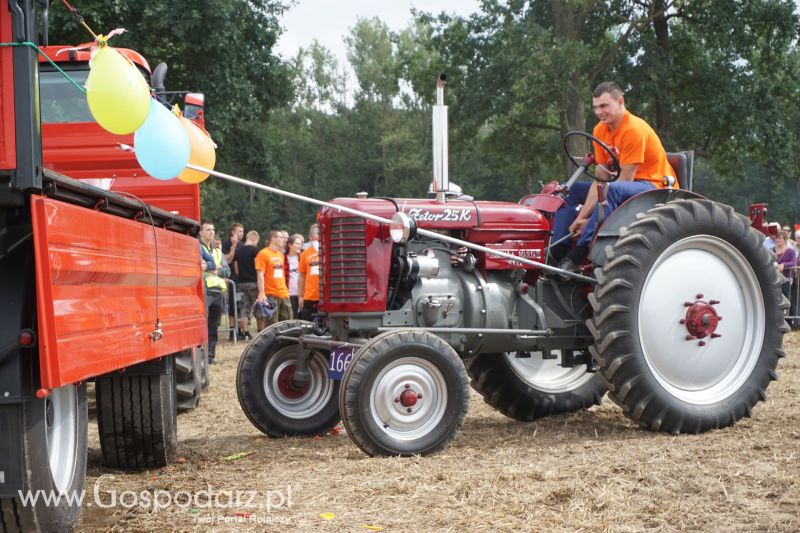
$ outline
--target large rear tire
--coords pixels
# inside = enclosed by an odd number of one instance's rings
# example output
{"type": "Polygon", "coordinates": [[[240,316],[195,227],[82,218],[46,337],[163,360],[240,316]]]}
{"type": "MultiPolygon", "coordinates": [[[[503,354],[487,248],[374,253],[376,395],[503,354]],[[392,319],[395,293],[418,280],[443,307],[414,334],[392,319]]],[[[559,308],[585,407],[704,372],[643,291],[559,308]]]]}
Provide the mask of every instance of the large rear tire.
{"type": "Polygon", "coordinates": [[[646,428],[674,433],[698,433],[727,426],[750,414],[755,403],[766,399],[766,388],[776,378],[777,359],[783,356],[782,335],[788,328],[782,314],[788,304],[780,290],[782,280],[773,265],[773,256],[762,246],[763,236],[750,227],[747,219],[735,213],[731,207],[705,200],[679,200],[653,208],[621,232],[621,238],[610,248],[608,264],[596,270],[597,286],[589,298],[595,314],[587,323],[596,341],[592,351],[609,388],[609,395],[622,406],[626,415],[646,428]]]}
{"type": "Polygon", "coordinates": [[[54,390],[44,399],[33,398],[17,407],[22,411],[23,435],[3,435],[2,438],[21,438],[23,447],[23,465],[24,484],[30,496],[38,496],[35,504],[24,503],[18,498],[0,498],[0,533],[12,533],[34,531],[59,532],[72,530],[81,510],[81,498],[85,482],[87,451],[87,424],[88,416],[85,384],[65,386],[54,390]],[[43,499],[57,493],[63,495],[56,503],[46,503],[43,499]]]}
{"type": "Polygon", "coordinates": [[[402,456],[431,454],[444,449],[454,440],[463,425],[469,406],[469,387],[467,373],[461,360],[453,348],[436,335],[423,331],[402,330],[386,332],[373,338],[358,350],[343,376],[340,397],[340,409],[345,428],[352,439],[369,456],[402,456]]]}
{"type": "Polygon", "coordinates": [[[177,430],[174,374],[130,375],[116,373],[98,377],[96,381],[96,390],[98,429],[104,464],[109,467],[127,469],[141,469],[163,467],[170,463],[177,449],[177,430]]]}
{"type": "Polygon", "coordinates": [[[600,377],[587,371],[587,366],[561,367],[561,351],[556,351],[557,359],[543,359],[539,353],[533,353],[529,358],[517,358],[513,353],[480,355],[470,362],[468,370],[472,388],[482,395],[486,403],[508,417],[521,421],[532,421],[543,417],[582,410],[600,404],[606,388],[600,377]]]}
{"type": "Polygon", "coordinates": [[[293,380],[297,362],[303,353],[298,343],[279,339],[278,336],[289,336],[312,335],[311,323],[297,320],[290,320],[277,323],[265,329],[248,344],[241,356],[236,377],[237,393],[240,404],[246,416],[259,430],[271,437],[298,436],[309,436],[326,434],[340,422],[338,403],[339,382],[331,380],[328,376],[328,353],[318,350],[311,351],[308,366],[310,380],[304,387],[296,387],[293,380]]]}

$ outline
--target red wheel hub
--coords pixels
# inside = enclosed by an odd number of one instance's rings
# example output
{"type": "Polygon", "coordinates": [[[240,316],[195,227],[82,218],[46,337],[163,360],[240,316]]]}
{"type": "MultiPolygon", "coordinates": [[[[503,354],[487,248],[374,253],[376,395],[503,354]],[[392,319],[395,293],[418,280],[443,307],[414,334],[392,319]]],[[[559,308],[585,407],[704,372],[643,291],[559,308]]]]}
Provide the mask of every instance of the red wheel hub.
{"type": "Polygon", "coordinates": [[[417,403],[418,397],[417,393],[410,390],[406,390],[401,393],[400,398],[400,403],[405,407],[412,407],[417,403]]]}
{"type": "Polygon", "coordinates": [[[299,398],[306,394],[310,387],[310,383],[306,383],[303,387],[296,387],[293,382],[294,374],[297,366],[293,364],[285,367],[281,370],[278,376],[278,387],[279,391],[284,397],[292,399],[299,398]]]}
{"type": "MultiPolygon", "coordinates": [[[[722,318],[713,306],[720,302],[713,300],[706,302],[699,299],[694,302],[687,302],[683,305],[687,306],[686,317],[679,322],[685,325],[689,334],[687,340],[701,339],[707,337],[715,338],[721,336],[715,332],[719,322],[722,318]]],[[[702,294],[697,296],[702,299],[702,294]]]]}

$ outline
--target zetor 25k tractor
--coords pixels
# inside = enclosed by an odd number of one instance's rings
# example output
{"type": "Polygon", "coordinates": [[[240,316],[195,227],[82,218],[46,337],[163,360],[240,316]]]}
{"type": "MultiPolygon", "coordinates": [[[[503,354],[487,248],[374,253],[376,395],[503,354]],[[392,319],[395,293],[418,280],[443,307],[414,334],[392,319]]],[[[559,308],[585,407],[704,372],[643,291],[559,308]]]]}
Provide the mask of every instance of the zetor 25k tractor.
{"type": "MultiPolygon", "coordinates": [[[[631,198],[603,221],[582,274],[571,274],[546,265],[553,213],[563,204],[564,189],[524,198],[519,204],[448,198],[446,144],[437,132],[447,120],[440,86],[434,111],[434,199],[336,199],[319,211],[322,295],[316,322],[284,321],[266,329],[247,346],[240,363],[236,386],[244,412],[261,431],[272,436],[319,434],[333,428],[341,418],[350,437],[369,455],[431,454],[448,446],[466,419],[471,385],[493,408],[521,422],[598,405],[605,392],[644,428],[673,433],[697,433],[734,424],[764,398],[782,351],[785,301],[771,255],[762,244],[763,236],[731,208],[691,193],[692,153],[670,154],[681,188],[655,189],[631,198]]],[[[570,158],[577,168],[566,188],[584,174],[599,181],[589,143],[588,155],[570,158]]],[[[610,150],[586,133],[569,133],[563,146],[573,146],[575,139],[591,140],[597,150],[610,150]]]]}

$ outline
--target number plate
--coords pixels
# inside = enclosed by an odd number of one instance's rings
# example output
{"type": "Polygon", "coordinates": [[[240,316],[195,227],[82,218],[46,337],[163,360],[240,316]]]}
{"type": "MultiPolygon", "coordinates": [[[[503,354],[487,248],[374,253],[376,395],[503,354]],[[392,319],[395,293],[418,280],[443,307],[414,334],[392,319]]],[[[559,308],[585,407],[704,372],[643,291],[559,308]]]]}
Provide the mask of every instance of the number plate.
{"type": "Polygon", "coordinates": [[[353,351],[352,347],[339,347],[332,350],[330,354],[328,372],[329,378],[337,381],[342,379],[344,372],[351,361],[353,356],[353,351]]]}

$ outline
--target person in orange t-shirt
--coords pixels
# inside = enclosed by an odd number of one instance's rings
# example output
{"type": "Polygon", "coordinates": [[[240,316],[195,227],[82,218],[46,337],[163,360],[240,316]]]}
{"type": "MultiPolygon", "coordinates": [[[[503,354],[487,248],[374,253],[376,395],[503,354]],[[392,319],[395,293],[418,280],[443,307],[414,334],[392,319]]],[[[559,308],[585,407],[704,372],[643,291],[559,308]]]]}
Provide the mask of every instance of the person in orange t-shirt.
{"type": "Polygon", "coordinates": [[[299,272],[298,283],[299,306],[301,310],[301,319],[311,321],[315,312],[316,314],[319,297],[319,279],[320,275],[319,254],[319,226],[315,224],[310,227],[308,234],[310,240],[310,246],[303,251],[300,257],[298,272],[299,272]]]}
{"type": "Polygon", "coordinates": [[[265,316],[256,308],[257,327],[260,332],[267,326],[285,320],[289,320],[293,318],[291,305],[284,267],[285,257],[283,252],[286,244],[286,239],[280,230],[272,230],[269,234],[269,244],[256,255],[255,265],[258,288],[258,302],[268,302],[273,310],[272,316],[265,316]]]}
{"type": "MultiPolygon", "coordinates": [[[[656,133],[645,121],[626,110],[623,92],[615,82],[602,82],[593,92],[593,109],[599,121],[592,133],[616,154],[620,165],[620,174],[616,181],[609,183],[606,194],[605,217],[632,196],[651,189],[666,187],[665,183],[676,183],[676,174],[668,162],[664,148],[656,133]]],[[[577,273],[587,253],[597,225],[597,192],[590,182],[576,182],[565,199],[565,205],[555,213],[551,242],[559,243],[550,248],[550,256],[560,269],[577,273]],[[576,244],[571,250],[569,241],[558,242],[569,234],[577,238],[576,244]]],[[[609,173],[601,166],[609,162],[610,155],[596,143],[594,147],[598,175],[605,178],[609,173]]]]}

